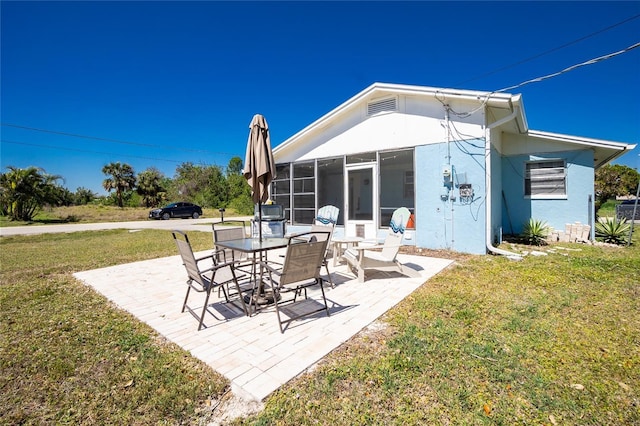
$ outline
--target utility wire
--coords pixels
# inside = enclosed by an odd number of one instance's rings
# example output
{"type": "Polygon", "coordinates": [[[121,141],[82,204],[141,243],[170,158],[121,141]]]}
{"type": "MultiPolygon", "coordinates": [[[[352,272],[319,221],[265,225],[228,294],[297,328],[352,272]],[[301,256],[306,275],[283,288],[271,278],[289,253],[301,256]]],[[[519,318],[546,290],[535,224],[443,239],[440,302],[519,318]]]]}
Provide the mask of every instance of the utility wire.
{"type": "Polygon", "coordinates": [[[614,57],[628,52],[639,47],[640,47],[640,41],[624,49],[595,58],[589,60],[578,64],[573,65],[557,72],[525,81],[518,84],[490,92],[486,94],[480,106],[468,112],[458,112],[454,110],[446,103],[446,99],[444,97],[441,99],[436,91],[435,97],[446,109],[458,117],[466,118],[483,109],[493,94],[504,92],[518,88],[528,84],[539,82],[558,76],[584,66],[591,65],[614,57]]]}
{"type": "MultiPolygon", "coordinates": [[[[0,139],[1,143],[29,146],[52,149],[70,151],[89,153],[95,154],[110,155],[114,155],[114,152],[103,152],[87,150],[72,148],[61,147],[42,144],[38,144],[0,139]]],[[[184,162],[182,161],[172,160],[168,159],[158,158],[139,156],[127,154],[118,153],[118,156],[135,158],[158,161],[162,161],[174,163],[179,164],[184,162]]]]}
{"type": "Polygon", "coordinates": [[[7,123],[0,123],[3,126],[15,128],[35,131],[66,136],[100,141],[113,143],[130,145],[164,149],[169,150],[183,151],[201,153],[221,155],[232,155],[228,153],[207,151],[208,150],[198,150],[180,147],[173,147],[150,144],[105,138],[58,131],[50,130],[15,124],[7,123]]]}
{"type": "Polygon", "coordinates": [[[554,48],[516,62],[488,72],[476,77],[457,83],[455,85],[462,85],[471,81],[477,80],[525,63],[565,48],[589,38],[601,33],[602,33],[640,17],[640,14],[638,14],[612,25],[572,41],[566,43],[554,48]]]}
{"type": "Polygon", "coordinates": [[[640,41],[622,50],[598,57],[575,65],[569,67],[557,72],[540,77],[535,78],[518,84],[513,86],[508,87],[492,92],[493,93],[498,93],[503,92],[517,88],[531,83],[538,82],[554,77],[555,77],[573,70],[587,65],[591,65],[611,58],[622,54],[630,51],[636,48],[640,47],[640,41]]]}

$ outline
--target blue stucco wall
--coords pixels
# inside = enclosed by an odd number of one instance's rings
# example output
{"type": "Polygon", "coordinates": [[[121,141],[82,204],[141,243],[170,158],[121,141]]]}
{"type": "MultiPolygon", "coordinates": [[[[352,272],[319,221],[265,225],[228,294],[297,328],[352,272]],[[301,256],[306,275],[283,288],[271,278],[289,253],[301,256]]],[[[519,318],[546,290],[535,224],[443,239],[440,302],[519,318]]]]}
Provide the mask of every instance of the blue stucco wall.
{"type": "Polygon", "coordinates": [[[593,152],[589,150],[557,152],[545,154],[509,156],[501,158],[502,166],[502,189],[505,194],[506,202],[503,206],[502,225],[505,234],[517,234],[521,232],[524,224],[531,218],[546,221],[548,225],[559,230],[564,230],[567,223],[579,222],[593,226],[593,203],[589,203],[589,196],[593,200],[594,185],[593,152]],[[530,161],[544,160],[545,159],[565,159],[567,168],[567,199],[529,199],[524,197],[524,184],[525,162],[530,161]]]}
{"type": "Polygon", "coordinates": [[[433,249],[446,249],[475,254],[485,254],[485,179],[484,140],[470,140],[419,146],[415,148],[416,164],[415,172],[416,192],[416,246],[433,249]],[[460,199],[458,186],[454,185],[449,191],[444,182],[442,168],[447,164],[449,155],[454,173],[466,175],[467,182],[471,184],[474,191],[474,199],[465,201],[460,199]],[[456,196],[453,201],[451,195],[456,196]]]}

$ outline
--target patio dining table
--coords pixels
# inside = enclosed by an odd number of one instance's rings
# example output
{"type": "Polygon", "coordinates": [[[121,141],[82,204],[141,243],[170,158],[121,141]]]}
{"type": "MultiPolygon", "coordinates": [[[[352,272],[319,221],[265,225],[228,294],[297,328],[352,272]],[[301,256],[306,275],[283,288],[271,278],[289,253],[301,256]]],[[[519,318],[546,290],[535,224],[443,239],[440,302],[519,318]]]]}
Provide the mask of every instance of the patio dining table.
{"type": "Polygon", "coordinates": [[[217,241],[214,245],[224,248],[253,255],[253,279],[254,285],[253,290],[254,294],[248,298],[245,297],[245,302],[263,305],[273,303],[273,295],[270,296],[265,294],[262,281],[263,273],[263,269],[261,265],[259,274],[254,266],[263,261],[267,261],[267,251],[272,250],[279,249],[287,247],[290,239],[282,237],[266,238],[245,238],[222,241],[217,241]],[[258,285],[256,294],[256,282],[258,285]]]}
{"type": "Polygon", "coordinates": [[[278,237],[274,237],[272,238],[245,238],[222,241],[218,241],[214,244],[221,247],[246,253],[255,255],[257,254],[261,254],[267,251],[286,247],[290,238],[278,237]]]}

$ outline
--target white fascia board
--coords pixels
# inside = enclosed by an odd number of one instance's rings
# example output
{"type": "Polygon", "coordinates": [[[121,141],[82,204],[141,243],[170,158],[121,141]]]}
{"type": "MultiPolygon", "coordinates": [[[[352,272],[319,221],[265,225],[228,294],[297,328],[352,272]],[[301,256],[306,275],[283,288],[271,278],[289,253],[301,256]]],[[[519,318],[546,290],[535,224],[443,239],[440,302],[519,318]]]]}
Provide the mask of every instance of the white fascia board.
{"type": "Polygon", "coordinates": [[[530,137],[565,143],[573,144],[585,147],[589,147],[593,149],[596,157],[594,168],[597,169],[607,164],[617,158],[621,156],[626,152],[634,149],[637,144],[632,144],[596,139],[580,137],[569,135],[529,130],[528,135],[530,137]]]}
{"type": "Polygon", "coordinates": [[[512,94],[496,93],[482,91],[462,90],[446,88],[440,88],[425,86],[402,85],[398,84],[380,83],[376,83],[361,93],[363,94],[368,91],[374,89],[383,90],[387,90],[396,94],[401,94],[414,95],[418,94],[427,95],[432,95],[442,100],[448,96],[460,99],[464,99],[478,102],[482,102],[484,98],[489,97],[489,102],[495,103],[494,107],[512,101],[512,94]]]}
{"type": "Polygon", "coordinates": [[[568,143],[578,144],[588,146],[600,148],[605,148],[622,151],[635,149],[636,144],[630,144],[622,142],[617,142],[605,140],[581,137],[570,135],[533,130],[529,130],[528,135],[532,137],[568,143]]]}
{"type": "Polygon", "coordinates": [[[513,108],[519,108],[519,114],[518,118],[522,121],[522,128],[519,130],[523,133],[529,132],[529,129],[523,102],[521,94],[517,94],[512,97],[512,104],[513,108]]]}

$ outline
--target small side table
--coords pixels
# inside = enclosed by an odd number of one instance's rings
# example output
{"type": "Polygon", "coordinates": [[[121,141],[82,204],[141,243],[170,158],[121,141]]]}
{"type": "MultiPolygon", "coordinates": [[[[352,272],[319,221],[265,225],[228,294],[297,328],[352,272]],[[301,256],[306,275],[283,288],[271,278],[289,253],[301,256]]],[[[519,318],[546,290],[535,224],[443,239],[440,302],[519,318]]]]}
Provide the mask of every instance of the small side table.
{"type": "Polygon", "coordinates": [[[364,239],[360,237],[345,237],[347,236],[337,238],[335,237],[331,240],[333,253],[333,266],[335,267],[337,264],[339,259],[342,259],[345,251],[350,248],[358,245],[364,239]]]}

